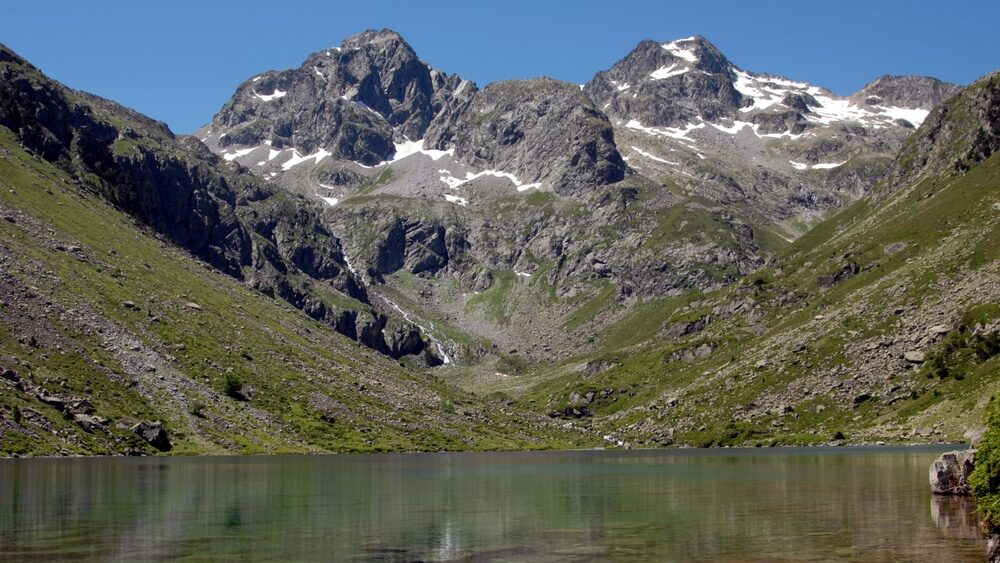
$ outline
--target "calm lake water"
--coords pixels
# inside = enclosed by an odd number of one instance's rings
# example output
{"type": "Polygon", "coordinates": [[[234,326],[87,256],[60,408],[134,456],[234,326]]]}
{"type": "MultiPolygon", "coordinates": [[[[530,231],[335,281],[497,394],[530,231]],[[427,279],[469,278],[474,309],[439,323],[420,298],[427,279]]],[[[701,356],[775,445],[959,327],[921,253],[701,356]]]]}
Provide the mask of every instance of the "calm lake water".
{"type": "Polygon", "coordinates": [[[959,500],[931,498],[927,475],[930,462],[947,447],[928,448],[881,448],[619,451],[464,454],[418,454],[209,458],[56,459],[0,461],[0,560],[126,560],[537,561],[832,561],[983,561],[986,545],[977,531],[973,505],[959,500]]]}

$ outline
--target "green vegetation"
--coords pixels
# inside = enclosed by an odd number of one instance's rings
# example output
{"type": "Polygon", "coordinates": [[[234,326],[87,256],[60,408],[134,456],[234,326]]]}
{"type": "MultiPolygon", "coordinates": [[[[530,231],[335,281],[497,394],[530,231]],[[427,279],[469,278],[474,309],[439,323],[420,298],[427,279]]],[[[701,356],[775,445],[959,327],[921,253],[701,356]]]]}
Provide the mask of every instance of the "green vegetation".
{"type": "Polygon", "coordinates": [[[1000,402],[991,397],[990,403],[986,410],[985,420],[987,427],[986,433],[977,447],[975,463],[975,469],[970,479],[970,485],[985,527],[989,533],[1000,533],[1000,402]]]}
{"type": "Polygon", "coordinates": [[[431,375],[401,369],[398,364],[339,335],[285,303],[261,295],[158,239],[52,166],[23,152],[7,130],[0,129],[0,212],[12,220],[0,220],[4,256],[18,265],[0,285],[9,295],[33,294],[31,300],[5,298],[0,326],[0,366],[13,367],[23,379],[59,395],[90,398],[99,416],[109,419],[107,431],[88,432],[30,394],[12,391],[0,392],[0,417],[18,422],[19,428],[0,431],[0,446],[5,454],[111,453],[150,448],[126,429],[139,420],[162,420],[174,446],[171,454],[541,448],[587,445],[587,438],[565,432],[539,418],[536,425],[501,413],[473,396],[453,390],[431,375]],[[235,387],[251,385],[256,392],[249,403],[225,398],[235,387]],[[455,414],[441,411],[439,402],[457,406],[455,414]],[[21,306],[31,306],[35,316],[21,314],[21,306]],[[480,413],[470,420],[462,411],[480,413]]]}

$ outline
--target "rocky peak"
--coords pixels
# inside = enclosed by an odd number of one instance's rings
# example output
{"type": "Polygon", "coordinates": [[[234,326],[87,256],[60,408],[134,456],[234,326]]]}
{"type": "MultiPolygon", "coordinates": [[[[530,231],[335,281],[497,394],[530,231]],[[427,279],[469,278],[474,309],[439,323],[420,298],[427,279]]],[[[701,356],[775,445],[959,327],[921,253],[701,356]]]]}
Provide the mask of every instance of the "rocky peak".
{"type": "Polygon", "coordinates": [[[394,151],[394,141],[422,139],[432,121],[452,105],[453,98],[463,100],[476,91],[475,85],[454,75],[448,75],[424,63],[398,33],[390,30],[364,32],[346,39],[341,46],[312,53],[298,69],[266,72],[243,83],[234,96],[198,135],[212,148],[239,153],[246,147],[270,146],[277,150],[267,158],[289,160],[310,155],[317,159],[327,156],[359,162],[369,166],[386,160],[394,151]]]}
{"type": "Polygon", "coordinates": [[[547,78],[516,80],[493,83],[472,97],[471,101],[439,128],[435,126],[428,134],[428,142],[439,149],[452,148],[457,159],[478,170],[498,170],[515,175],[525,186],[537,184],[564,194],[583,194],[597,186],[616,182],[624,178],[627,168],[616,147],[612,127],[607,118],[576,85],[547,78]]]}
{"type": "Polygon", "coordinates": [[[931,111],[921,127],[907,140],[895,161],[889,184],[902,187],[926,174],[952,174],[965,172],[1000,149],[1000,71],[978,80],[931,111]]]}
{"type": "Polygon", "coordinates": [[[612,117],[634,119],[647,126],[673,126],[700,120],[735,116],[742,102],[742,96],[734,87],[734,77],[731,63],[712,43],[699,35],[664,43],[644,39],[624,58],[607,71],[598,72],[584,90],[612,117]]]}
{"type": "Polygon", "coordinates": [[[871,82],[849,99],[857,106],[872,105],[915,108],[930,110],[959,91],[960,87],[954,84],[948,83],[932,77],[920,76],[902,76],[884,75],[871,82]]]}

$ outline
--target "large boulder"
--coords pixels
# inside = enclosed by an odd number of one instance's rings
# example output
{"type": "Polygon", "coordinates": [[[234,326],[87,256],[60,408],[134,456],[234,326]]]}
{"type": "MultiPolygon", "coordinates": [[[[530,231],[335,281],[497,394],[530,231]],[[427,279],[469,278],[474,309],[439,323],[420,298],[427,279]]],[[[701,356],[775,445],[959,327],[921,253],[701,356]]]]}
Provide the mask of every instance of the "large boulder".
{"type": "Polygon", "coordinates": [[[172,445],[166,432],[163,428],[162,423],[158,421],[154,422],[144,421],[138,423],[131,428],[131,431],[136,434],[159,451],[168,451],[172,449],[172,445]]]}
{"type": "Polygon", "coordinates": [[[948,452],[941,455],[930,467],[929,474],[931,487],[934,494],[958,495],[969,495],[970,491],[968,480],[975,467],[975,450],[969,450],[948,452]]]}

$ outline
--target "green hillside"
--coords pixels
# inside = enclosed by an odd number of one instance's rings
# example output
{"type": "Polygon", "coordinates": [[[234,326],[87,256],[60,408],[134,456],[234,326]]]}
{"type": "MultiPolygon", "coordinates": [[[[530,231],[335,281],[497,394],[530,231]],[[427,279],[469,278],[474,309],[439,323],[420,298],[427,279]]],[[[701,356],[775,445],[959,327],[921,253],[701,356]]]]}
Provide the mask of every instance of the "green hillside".
{"type": "Polygon", "coordinates": [[[129,429],[140,420],[162,421],[172,443],[172,453],[253,453],[569,447],[586,444],[541,418],[505,412],[503,404],[491,405],[445,386],[432,375],[404,370],[395,362],[336,333],[283,301],[267,298],[173,246],[62,171],[20,148],[9,130],[0,127],[0,355],[0,452],[19,455],[102,454],[155,451],[129,429]],[[76,406],[53,405],[55,398],[76,406]]]}

